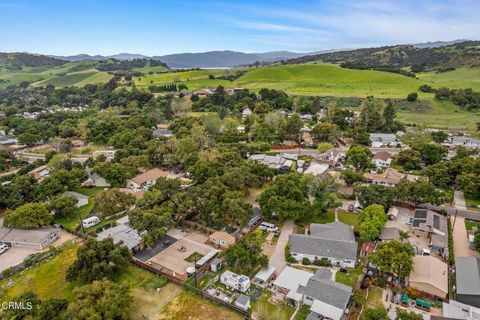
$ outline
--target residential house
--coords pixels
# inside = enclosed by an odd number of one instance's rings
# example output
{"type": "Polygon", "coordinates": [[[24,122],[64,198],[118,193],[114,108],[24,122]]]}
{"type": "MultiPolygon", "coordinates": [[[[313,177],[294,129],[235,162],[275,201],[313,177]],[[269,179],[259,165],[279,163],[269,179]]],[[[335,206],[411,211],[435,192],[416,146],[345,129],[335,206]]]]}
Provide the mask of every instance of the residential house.
{"type": "Polygon", "coordinates": [[[290,267],[286,267],[274,282],[274,289],[277,295],[284,297],[288,302],[297,306],[303,304],[310,306],[310,313],[306,319],[320,319],[324,318],[336,320],[342,319],[347,311],[347,307],[350,301],[352,294],[352,288],[336,282],[332,280],[332,272],[327,268],[319,268],[315,274],[290,267]]]}
{"type": "Polygon", "coordinates": [[[443,215],[430,210],[422,209],[416,209],[412,221],[412,227],[414,235],[420,236],[424,236],[430,239],[431,248],[435,251],[442,255],[447,251],[448,245],[448,235],[447,224],[448,222],[446,216],[443,215]]]}
{"type": "Polygon", "coordinates": [[[173,132],[170,130],[166,129],[162,129],[156,128],[158,129],[154,129],[152,133],[153,133],[153,137],[158,139],[160,138],[167,139],[172,137],[173,136],[173,132]]]}
{"type": "Polygon", "coordinates": [[[307,319],[328,319],[339,320],[343,318],[347,311],[347,307],[351,299],[353,288],[332,280],[332,272],[327,268],[319,268],[313,277],[309,279],[307,286],[299,288],[298,292],[303,294],[303,303],[310,306],[310,313],[307,319]]]}
{"type": "MultiPolygon", "coordinates": [[[[455,319],[476,320],[480,319],[480,308],[469,305],[450,299],[448,302],[443,302],[442,308],[442,312],[443,318],[441,319],[448,320],[455,319]]],[[[431,320],[435,320],[432,318],[431,316],[431,320]]],[[[480,297],[479,300],[480,302],[480,297]]]]}
{"type": "Polygon", "coordinates": [[[246,118],[252,115],[253,113],[253,111],[248,107],[247,107],[243,109],[242,114],[242,118],[246,118]]]}
{"type": "Polygon", "coordinates": [[[476,257],[455,257],[456,271],[456,298],[459,302],[470,305],[475,307],[480,308],[480,258],[476,257]]]}
{"type": "Polygon", "coordinates": [[[60,229],[58,228],[41,228],[25,229],[9,228],[0,226],[0,243],[4,243],[12,247],[18,247],[27,248],[40,251],[44,249],[53,242],[59,237],[60,229]]]}
{"type": "Polygon", "coordinates": [[[386,186],[393,187],[397,185],[401,180],[401,179],[405,178],[410,181],[415,181],[421,178],[415,175],[404,174],[393,168],[389,167],[384,172],[380,173],[372,172],[363,174],[369,183],[373,184],[386,186]]]}
{"type": "Polygon", "coordinates": [[[201,88],[203,89],[199,89],[194,92],[197,96],[206,96],[210,95],[214,93],[211,89],[207,88],[201,88]]]}
{"type": "Polygon", "coordinates": [[[18,139],[13,137],[4,136],[0,136],[0,146],[4,146],[13,145],[18,143],[18,139]]]}
{"type": "Polygon", "coordinates": [[[247,276],[243,275],[239,275],[228,270],[226,270],[220,277],[220,282],[223,284],[228,288],[244,293],[248,291],[250,287],[250,280],[247,276]]]}
{"type": "Polygon", "coordinates": [[[136,199],[140,199],[144,197],[145,191],[143,190],[134,190],[126,188],[119,188],[118,190],[126,194],[128,194],[133,195],[136,199]]]}
{"type": "Polygon", "coordinates": [[[443,145],[454,148],[455,147],[463,146],[463,147],[471,149],[480,148],[480,139],[470,137],[466,136],[453,136],[448,138],[446,143],[443,144],[443,145]]]}
{"type": "Polygon", "coordinates": [[[380,151],[380,152],[375,153],[373,157],[373,161],[377,169],[381,169],[388,168],[390,165],[392,161],[392,155],[388,152],[384,151],[380,151]]]}
{"type": "Polygon", "coordinates": [[[413,257],[413,262],[414,266],[409,278],[409,286],[417,290],[445,300],[448,295],[448,265],[437,258],[430,256],[417,255],[413,257]]]}
{"type": "Polygon", "coordinates": [[[387,216],[389,220],[397,220],[398,215],[399,213],[399,209],[396,207],[392,207],[394,206],[390,207],[387,213],[387,216]]]}
{"type": "Polygon", "coordinates": [[[169,179],[173,179],[177,178],[177,175],[157,168],[154,168],[136,176],[134,178],[127,180],[127,188],[135,190],[142,189],[147,189],[151,186],[155,184],[156,180],[162,177],[169,179]]]}
{"type": "Polygon", "coordinates": [[[98,233],[97,238],[98,240],[102,240],[107,238],[111,238],[115,244],[123,243],[131,251],[136,252],[143,249],[144,245],[142,236],[136,230],[131,227],[128,220],[123,218],[118,220],[117,221],[117,226],[110,228],[98,233]]]}
{"type": "Polygon", "coordinates": [[[317,159],[321,161],[325,162],[332,167],[335,167],[339,162],[344,161],[346,157],[346,153],[343,151],[335,149],[331,149],[319,155],[317,159]]]}
{"type": "Polygon", "coordinates": [[[294,162],[298,161],[298,154],[281,153],[281,154],[276,155],[256,154],[252,155],[248,158],[255,162],[263,164],[271,168],[278,169],[286,172],[289,171],[294,162]]]}
{"type": "Polygon", "coordinates": [[[306,174],[311,174],[315,176],[317,176],[321,175],[327,171],[329,167],[328,165],[324,164],[316,163],[312,162],[304,172],[306,174]]]}
{"type": "Polygon", "coordinates": [[[88,204],[88,201],[89,197],[85,195],[81,194],[77,192],[71,191],[67,191],[62,194],[65,195],[70,196],[76,199],[77,201],[76,207],[78,208],[88,204]]]}
{"type": "Polygon", "coordinates": [[[399,142],[395,134],[385,133],[370,133],[370,139],[372,147],[381,147],[392,146],[392,147],[396,146],[399,142]]]}
{"type": "Polygon", "coordinates": [[[27,174],[32,177],[36,180],[40,182],[41,181],[46,177],[49,175],[49,170],[47,166],[48,165],[42,165],[28,172],[27,174]]]}
{"type": "Polygon", "coordinates": [[[226,248],[236,243],[236,238],[232,235],[224,231],[216,231],[209,236],[209,241],[215,245],[219,247],[226,248]]]}
{"type": "Polygon", "coordinates": [[[313,119],[313,115],[309,114],[300,114],[300,120],[305,121],[311,121],[313,119]]]}
{"type": "Polygon", "coordinates": [[[88,174],[88,178],[82,183],[82,186],[87,187],[98,187],[105,188],[110,187],[110,183],[109,183],[102,177],[98,174],[92,171],[92,169],[87,167],[85,170],[88,174]]]}
{"type": "Polygon", "coordinates": [[[289,235],[289,243],[291,254],[298,261],[302,261],[305,257],[312,262],[324,258],[328,259],[333,265],[344,267],[354,268],[356,264],[357,254],[357,249],[358,245],[355,239],[353,231],[351,227],[341,222],[336,221],[331,223],[323,224],[310,224],[310,235],[296,234],[289,235]]]}

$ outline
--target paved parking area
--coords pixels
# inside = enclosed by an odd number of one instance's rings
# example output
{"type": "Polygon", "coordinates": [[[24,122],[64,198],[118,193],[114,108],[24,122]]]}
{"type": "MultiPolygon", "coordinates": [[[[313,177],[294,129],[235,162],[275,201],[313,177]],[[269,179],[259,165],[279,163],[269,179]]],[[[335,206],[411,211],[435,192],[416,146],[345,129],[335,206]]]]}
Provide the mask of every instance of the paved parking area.
{"type": "Polygon", "coordinates": [[[185,259],[195,252],[205,255],[215,248],[205,243],[208,239],[208,237],[202,234],[195,232],[183,232],[179,229],[173,228],[167,232],[167,236],[175,239],[176,240],[167,247],[149,258],[148,261],[162,266],[178,274],[185,274],[187,268],[193,266],[193,262],[184,261],[185,259]]]}
{"type": "Polygon", "coordinates": [[[0,272],[2,272],[7,269],[11,267],[15,266],[23,262],[25,258],[32,254],[40,252],[38,251],[33,249],[17,247],[13,247],[15,248],[11,248],[6,252],[0,255],[0,272]]]}

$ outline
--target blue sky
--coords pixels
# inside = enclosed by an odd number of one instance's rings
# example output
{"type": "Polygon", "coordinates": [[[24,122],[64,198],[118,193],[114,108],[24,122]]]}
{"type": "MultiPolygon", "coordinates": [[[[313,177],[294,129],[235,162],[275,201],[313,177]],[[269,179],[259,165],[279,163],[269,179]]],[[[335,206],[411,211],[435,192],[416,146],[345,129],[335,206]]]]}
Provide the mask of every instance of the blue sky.
{"type": "Polygon", "coordinates": [[[233,50],[247,52],[258,52],[278,50],[305,52],[336,48],[351,48],[442,40],[464,39],[480,39],[480,1],[426,0],[422,1],[406,0],[363,1],[357,0],[322,1],[297,0],[283,1],[264,0],[260,1],[182,0],[133,0],[127,1],[95,0],[0,0],[0,52],[26,51],[47,54],[65,55],[82,53],[107,55],[123,52],[157,55],[185,52],[198,52],[214,50],[233,50]]]}

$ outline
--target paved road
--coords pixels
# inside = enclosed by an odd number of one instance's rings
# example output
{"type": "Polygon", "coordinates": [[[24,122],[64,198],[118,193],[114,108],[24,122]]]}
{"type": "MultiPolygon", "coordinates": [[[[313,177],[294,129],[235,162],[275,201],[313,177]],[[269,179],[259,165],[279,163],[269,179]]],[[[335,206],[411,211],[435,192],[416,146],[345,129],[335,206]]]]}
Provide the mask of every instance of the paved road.
{"type": "Polygon", "coordinates": [[[438,212],[446,212],[447,215],[454,217],[457,212],[457,215],[466,219],[472,220],[475,221],[480,222],[480,211],[468,210],[463,210],[455,208],[443,206],[444,205],[438,206],[437,206],[429,204],[422,204],[416,205],[412,203],[406,202],[397,202],[400,206],[409,205],[418,208],[423,208],[431,210],[438,212]]]}
{"type": "Polygon", "coordinates": [[[273,254],[269,260],[269,265],[275,267],[276,273],[278,276],[281,272],[286,267],[285,254],[285,247],[288,242],[289,235],[293,233],[294,224],[292,220],[286,220],[282,228],[277,242],[275,250],[273,254]]]}
{"type": "MultiPolygon", "coordinates": [[[[465,225],[465,220],[463,217],[457,216],[454,227],[453,231],[454,249],[455,257],[472,257],[477,256],[477,253],[470,249],[465,225]]],[[[451,219],[452,228],[453,226],[454,219],[451,219]]]]}
{"type": "Polygon", "coordinates": [[[455,190],[454,195],[454,206],[458,209],[463,210],[467,210],[463,191],[455,190]]]}

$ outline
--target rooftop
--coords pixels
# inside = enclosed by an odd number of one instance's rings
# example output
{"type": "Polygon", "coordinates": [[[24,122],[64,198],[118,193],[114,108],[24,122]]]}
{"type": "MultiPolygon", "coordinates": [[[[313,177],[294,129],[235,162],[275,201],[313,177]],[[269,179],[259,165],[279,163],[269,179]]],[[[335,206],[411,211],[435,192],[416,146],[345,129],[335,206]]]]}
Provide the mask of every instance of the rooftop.
{"type": "Polygon", "coordinates": [[[431,256],[427,256],[417,255],[413,257],[414,268],[410,275],[410,281],[413,282],[425,283],[430,285],[446,293],[448,292],[448,265],[437,258],[431,256]]]}
{"type": "Polygon", "coordinates": [[[480,258],[472,257],[456,257],[456,282],[457,294],[472,295],[480,295],[480,258]]]}

